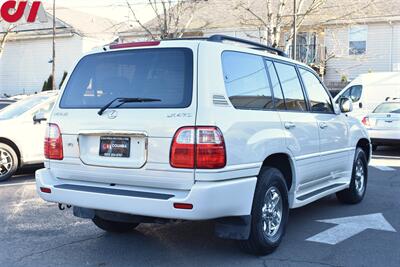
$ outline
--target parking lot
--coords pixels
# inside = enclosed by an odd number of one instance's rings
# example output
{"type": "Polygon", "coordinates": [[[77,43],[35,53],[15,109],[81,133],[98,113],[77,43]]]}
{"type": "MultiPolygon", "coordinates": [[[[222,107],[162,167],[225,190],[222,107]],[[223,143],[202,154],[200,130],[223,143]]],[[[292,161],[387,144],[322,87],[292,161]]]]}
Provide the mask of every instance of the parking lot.
{"type": "Polygon", "coordinates": [[[213,222],[185,222],[163,225],[141,225],[133,233],[122,235],[105,233],[98,229],[89,221],[74,218],[71,211],[59,211],[56,204],[49,204],[39,199],[35,191],[34,176],[34,169],[25,170],[10,181],[0,185],[0,258],[1,266],[228,266],[400,266],[400,215],[399,211],[400,195],[400,148],[386,148],[378,151],[371,163],[369,170],[369,184],[365,200],[359,205],[341,205],[333,195],[308,206],[291,211],[287,233],[281,245],[274,254],[264,257],[255,257],[242,253],[233,241],[221,240],[213,236],[213,222]],[[340,222],[320,222],[320,220],[343,218],[340,222]]]}

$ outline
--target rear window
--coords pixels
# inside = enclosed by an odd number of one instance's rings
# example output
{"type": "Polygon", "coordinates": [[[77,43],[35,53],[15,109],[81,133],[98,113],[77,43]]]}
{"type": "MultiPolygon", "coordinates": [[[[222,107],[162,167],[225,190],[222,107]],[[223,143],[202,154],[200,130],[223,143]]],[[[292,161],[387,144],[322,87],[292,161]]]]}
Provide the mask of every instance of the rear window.
{"type": "Polygon", "coordinates": [[[60,103],[60,108],[100,108],[116,98],[147,98],[160,99],[160,102],[140,103],[126,103],[119,108],[184,108],[190,106],[192,100],[193,80],[193,52],[187,48],[161,48],[159,49],[148,49],[108,52],[86,56],[78,63],[69,80],[60,103]]]}
{"type": "Polygon", "coordinates": [[[400,103],[385,103],[380,105],[374,110],[373,114],[374,113],[395,113],[400,114],[400,103]]]}

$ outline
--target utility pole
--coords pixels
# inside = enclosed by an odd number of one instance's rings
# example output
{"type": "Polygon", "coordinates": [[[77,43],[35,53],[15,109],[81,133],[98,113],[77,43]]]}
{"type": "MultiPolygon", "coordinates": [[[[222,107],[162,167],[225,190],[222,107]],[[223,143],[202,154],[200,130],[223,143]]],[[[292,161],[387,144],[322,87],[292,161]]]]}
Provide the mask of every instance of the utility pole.
{"type": "Polygon", "coordinates": [[[55,10],[56,0],[53,0],[53,30],[52,47],[52,78],[53,76],[52,83],[52,90],[56,90],[57,89],[56,87],[55,70],[55,61],[56,57],[55,50],[55,46],[56,28],[56,19],[55,10]]]}
{"type": "Polygon", "coordinates": [[[297,22],[297,5],[296,0],[293,0],[293,27],[292,50],[292,57],[295,61],[296,60],[297,44],[297,32],[296,28],[297,22]]]}

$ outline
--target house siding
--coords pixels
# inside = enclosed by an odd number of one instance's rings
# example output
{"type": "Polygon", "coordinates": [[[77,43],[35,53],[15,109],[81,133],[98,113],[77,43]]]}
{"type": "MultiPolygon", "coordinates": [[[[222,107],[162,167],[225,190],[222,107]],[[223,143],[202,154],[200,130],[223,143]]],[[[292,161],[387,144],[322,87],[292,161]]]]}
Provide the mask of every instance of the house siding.
{"type": "MultiPolygon", "coordinates": [[[[52,59],[52,38],[40,39],[26,39],[7,42],[4,51],[0,59],[0,95],[7,94],[11,95],[22,94],[29,94],[41,91],[44,82],[51,75],[52,64],[48,62],[52,59]]],[[[82,38],[78,36],[74,35],[69,37],[61,37],[56,39],[56,81],[58,86],[60,82],[64,71],[68,71],[73,63],[82,53],[82,38]]]]}
{"type": "Polygon", "coordinates": [[[352,56],[349,55],[349,27],[343,27],[327,28],[325,32],[325,44],[327,48],[327,54],[333,53],[335,57],[329,60],[327,64],[327,71],[325,77],[325,81],[330,82],[339,82],[344,75],[349,81],[361,74],[371,72],[383,72],[400,70],[395,67],[400,64],[400,23],[395,23],[391,24],[385,23],[377,23],[375,24],[368,24],[368,29],[366,51],[366,55],[352,56]]]}

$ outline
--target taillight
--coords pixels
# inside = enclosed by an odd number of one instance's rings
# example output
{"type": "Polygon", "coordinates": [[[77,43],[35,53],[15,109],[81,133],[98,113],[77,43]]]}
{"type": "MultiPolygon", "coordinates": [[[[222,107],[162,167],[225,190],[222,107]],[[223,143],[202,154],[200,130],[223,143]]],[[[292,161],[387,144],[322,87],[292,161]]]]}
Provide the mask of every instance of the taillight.
{"type": "Polygon", "coordinates": [[[170,161],[171,166],[175,168],[186,168],[191,169],[195,168],[200,169],[217,169],[225,167],[226,163],[226,151],[223,136],[220,130],[216,127],[200,126],[202,127],[185,127],[178,130],[174,137],[171,148],[170,161]]]}
{"type": "Polygon", "coordinates": [[[46,159],[59,160],[63,160],[63,146],[61,132],[57,124],[48,124],[46,132],[45,140],[44,145],[44,154],[46,159]]]}
{"type": "Polygon", "coordinates": [[[110,45],[110,49],[114,50],[115,49],[131,48],[138,47],[139,47],[158,46],[160,43],[160,41],[150,41],[146,42],[134,42],[128,43],[116,44],[110,45]]]}
{"type": "Polygon", "coordinates": [[[362,120],[362,123],[366,126],[370,126],[369,118],[368,117],[364,117],[362,120]]]}

